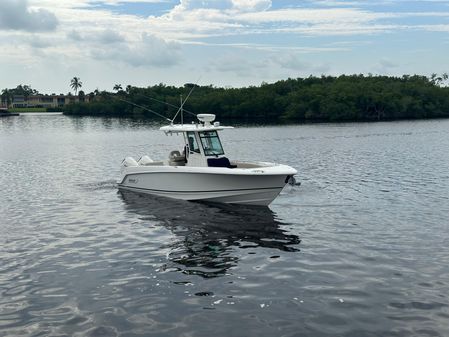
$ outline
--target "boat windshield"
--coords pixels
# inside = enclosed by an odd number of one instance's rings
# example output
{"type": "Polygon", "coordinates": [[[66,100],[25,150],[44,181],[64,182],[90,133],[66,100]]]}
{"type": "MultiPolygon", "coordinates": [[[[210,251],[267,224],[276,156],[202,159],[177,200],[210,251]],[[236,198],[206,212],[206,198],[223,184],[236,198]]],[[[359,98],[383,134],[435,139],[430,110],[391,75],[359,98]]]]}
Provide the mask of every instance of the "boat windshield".
{"type": "Polygon", "coordinates": [[[200,153],[200,150],[195,137],[195,133],[193,132],[187,132],[187,136],[190,152],[193,153],[193,152],[200,153]]]}
{"type": "Polygon", "coordinates": [[[199,133],[204,152],[206,156],[224,155],[224,153],[220,140],[216,131],[205,131],[199,133]]]}

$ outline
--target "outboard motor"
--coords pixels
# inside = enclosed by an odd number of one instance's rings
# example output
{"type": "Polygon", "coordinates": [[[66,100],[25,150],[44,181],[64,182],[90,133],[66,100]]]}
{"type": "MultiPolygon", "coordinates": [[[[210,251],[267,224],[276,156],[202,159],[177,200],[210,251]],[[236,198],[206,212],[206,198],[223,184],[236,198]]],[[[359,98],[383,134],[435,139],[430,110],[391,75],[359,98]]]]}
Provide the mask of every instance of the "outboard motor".
{"type": "Polygon", "coordinates": [[[134,167],[139,165],[137,161],[134,158],[130,157],[126,157],[122,162],[122,167],[134,167]]]}
{"type": "Polygon", "coordinates": [[[127,157],[122,161],[121,166],[121,173],[123,174],[124,169],[127,167],[135,167],[139,165],[137,161],[133,158],[131,157],[127,157]]]}
{"type": "Polygon", "coordinates": [[[138,163],[135,159],[131,157],[127,157],[122,161],[122,165],[126,167],[129,167],[138,166],[138,163]]]}
{"type": "Polygon", "coordinates": [[[141,157],[138,162],[138,165],[142,165],[144,166],[150,164],[154,162],[149,156],[145,155],[141,157]]]}

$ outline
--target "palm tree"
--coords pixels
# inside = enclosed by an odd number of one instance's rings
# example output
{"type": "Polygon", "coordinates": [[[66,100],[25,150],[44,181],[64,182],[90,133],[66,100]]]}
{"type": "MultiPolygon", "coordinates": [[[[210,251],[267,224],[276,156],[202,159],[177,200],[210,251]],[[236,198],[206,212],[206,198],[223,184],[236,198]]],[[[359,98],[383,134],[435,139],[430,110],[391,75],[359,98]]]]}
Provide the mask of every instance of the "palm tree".
{"type": "Polygon", "coordinates": [[[81,82],[79,77],[74,77],[71,81],[70,86],[75,92],[75,96],[77,95],[78,89],[82,87],[82,82],[81,82]]]}
{"type": "Polygon", "coordinates": [[[120,84],[115,84],[113,88],[114,91],[122,91],[122,85],[120,84]]]}
{"type": "Polygon", "coordinates": [[[6,103],[6,107],[7,109],[10,105],[12,100],[12,95],[10,90],[6,88],[2,90],[1,99],[2,103],[6,103]]]}

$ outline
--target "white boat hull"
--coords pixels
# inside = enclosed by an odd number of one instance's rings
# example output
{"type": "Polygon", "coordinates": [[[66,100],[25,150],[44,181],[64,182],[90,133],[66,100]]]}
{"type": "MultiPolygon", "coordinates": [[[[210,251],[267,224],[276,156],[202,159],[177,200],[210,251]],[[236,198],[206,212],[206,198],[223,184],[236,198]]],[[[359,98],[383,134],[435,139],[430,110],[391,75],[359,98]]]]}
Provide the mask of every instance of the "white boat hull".
{"type": "Polygon", "coordinates": [[[213,202],[268,206],[280,193],[288,181],[289,177],[295,174],[297,170],[285,165],[274,165],[276,166],[263,167],[255,169],[204,168],[175,166],[131,167],[125,169],[119,187],[121,189],[179,199],[188,200],[199,200],[213,202]]]}

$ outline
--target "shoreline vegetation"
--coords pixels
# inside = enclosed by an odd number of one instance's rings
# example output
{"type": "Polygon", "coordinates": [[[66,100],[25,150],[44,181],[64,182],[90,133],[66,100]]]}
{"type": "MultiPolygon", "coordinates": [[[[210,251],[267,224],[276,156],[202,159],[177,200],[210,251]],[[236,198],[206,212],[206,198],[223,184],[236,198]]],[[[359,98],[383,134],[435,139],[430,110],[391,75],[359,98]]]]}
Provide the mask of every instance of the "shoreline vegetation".
{"type": "Polygon", "coordinates": [[[362,75],[322,76],[282,80],[271,84],[263,83],[259,86],[253,86],[241,88],[222,88],[210,86],[200,86],[189,83],[181,87],[169,86],[162,84],[142,88],[129,85],[123,90],[121,85],[116,84],[112,92],[96,90],[88,95],[80,90],[79,95],[88,96],[89,102],[70,103],[62,108],[64,115],[140,118],[162,120],[153,111],[168,118],[173,118],[177,111],[182,97],[187,97],[192,92],[184,106],[184,122],[190,122],[196,119],[190,113],[215,113],[220,121],[238,121],[248,123],[298,123],[321,122],[358,122],[442,118],[449,118],[449,88],[444,85],[448,78],[447,73],[440,76],[434,74],[429,77],[418,75],[405,75],[401,77],[362,75]]]}
{"type": "MultiPolygon", "coordinates": [[[[128,86],[125,91],[116,85],[116,93],[100,92],[91,103],[69,104],[63,112],[68,115],[160,118],[145,109],[150,109],[170,118],[174,116],[177,110],[174,106],[180,106],[180,95],[187,96],[191,88],[196,87],[184,106],[185,110],[197,113],[215,113],[221,121],[229,120],[247,122],[289,123],[302,122],[379,121],[410,119],[445,118],[449,116],[449,88],[442,85],[448,75],[427,77],[418,75],[397,77],[381,76],[345,75],[337,77],[325,76],[282,80],[271,84],[264,83],[258,87],[232,88],[220,88],[187,84],[182,87],[167,86],[163,84],[142,88],[128,86]]],[[[184,114],[186,121],[192,120],[191,116],[184,114]]]]}
{"type": "Polygon", "coordinates": [[[63,109],[61,108],[9,108],[8,110],[9,112],[18,113],[51,113],[49,112],[55,113],[59,113],[63,112],[63,109]]]}

